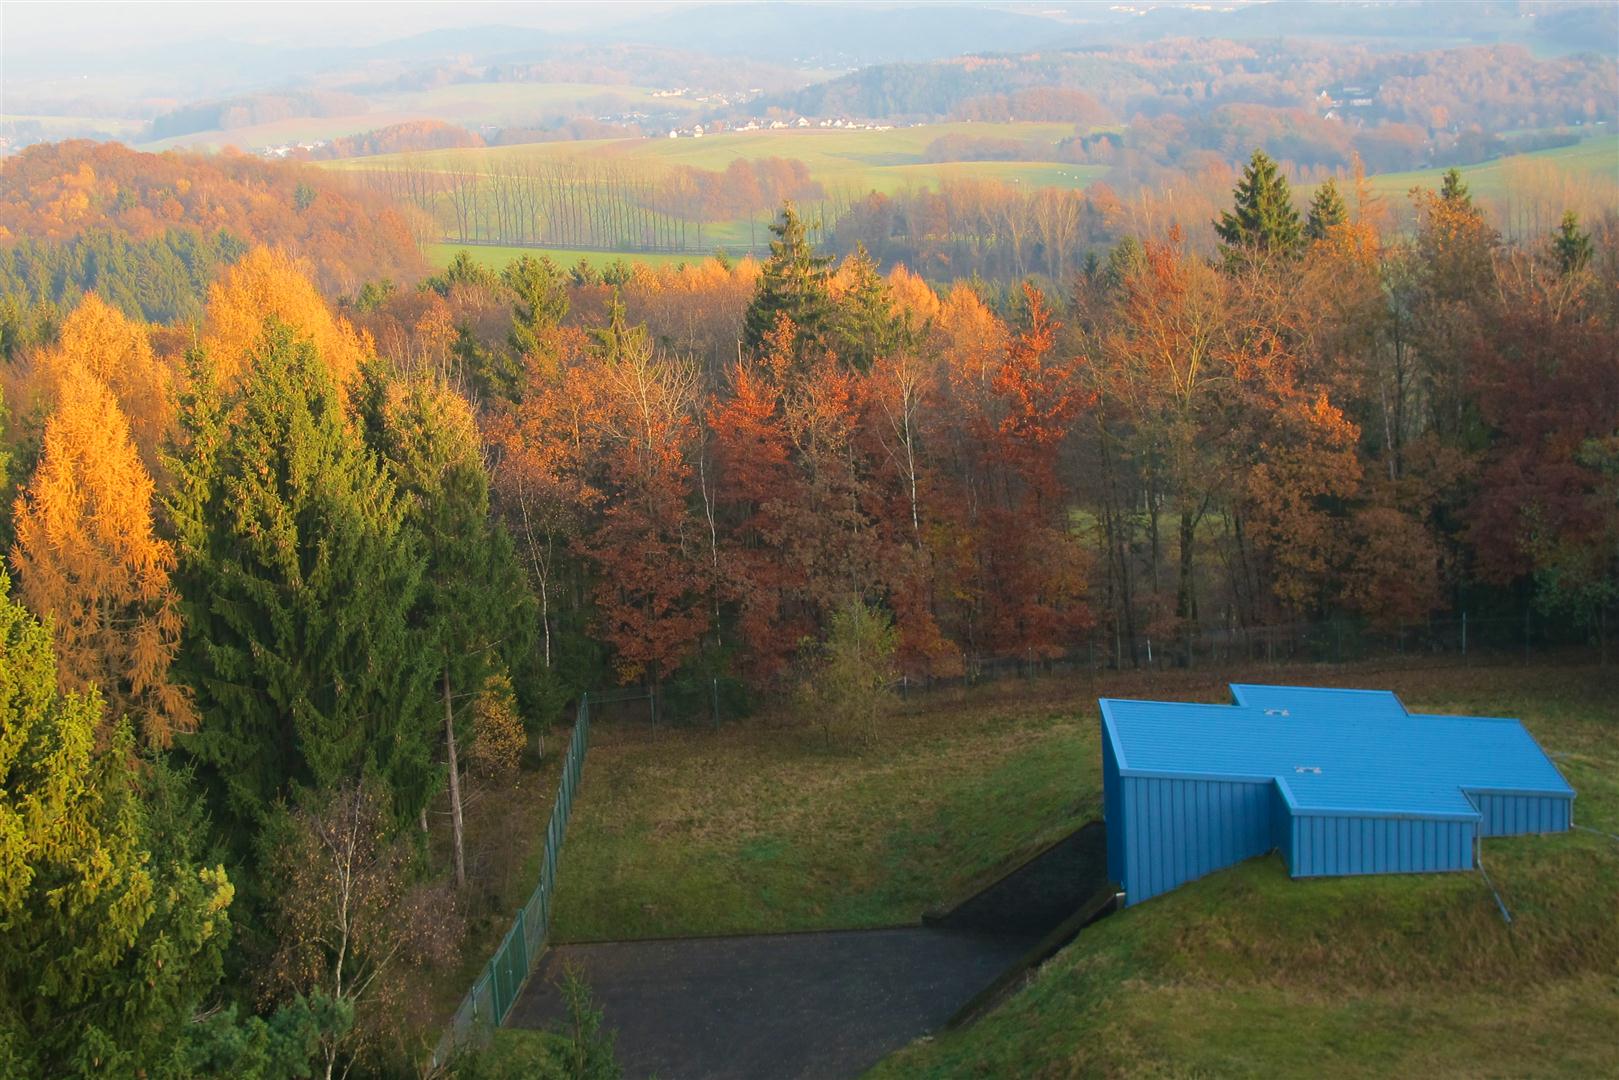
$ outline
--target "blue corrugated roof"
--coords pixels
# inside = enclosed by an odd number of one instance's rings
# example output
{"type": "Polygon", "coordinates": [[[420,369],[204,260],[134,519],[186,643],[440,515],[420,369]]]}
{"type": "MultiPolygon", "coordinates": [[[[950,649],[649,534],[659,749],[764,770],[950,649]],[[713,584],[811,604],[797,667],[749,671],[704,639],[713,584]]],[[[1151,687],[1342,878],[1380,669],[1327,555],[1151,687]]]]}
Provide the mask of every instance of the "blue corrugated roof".
{"type": "Polygon", "coordinates": [[[1286,708],[1304,706],[1333,710],[1341,714],[1362,715],[1405,716],[1409,713],[1394,691],[1381,690],[1305,687],[1232,683],[1230,687],[1235,705],[1265,708],[1286,708]]]}
{"type": "Polygon", "coordinates": [[[1331,708],[1318,702],[1266,707],[1101,699],[1104,722],[1122,775],[1277,780],[1295,813],[1344,813],[1474,817],[1478,813],[1463,791],[1487,791],[1572,796],[1573,791],[1518,720],[1409,714],[1380,715],[1354,707],[1331,708]]]}

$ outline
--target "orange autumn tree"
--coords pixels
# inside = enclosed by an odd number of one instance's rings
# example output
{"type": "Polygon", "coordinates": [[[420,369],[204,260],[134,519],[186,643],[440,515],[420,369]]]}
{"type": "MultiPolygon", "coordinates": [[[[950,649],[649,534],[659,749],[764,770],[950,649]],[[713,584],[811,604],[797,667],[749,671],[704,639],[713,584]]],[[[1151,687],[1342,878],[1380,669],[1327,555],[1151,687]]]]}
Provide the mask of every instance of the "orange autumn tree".
{"type": "Polygon", "coordinates": [[[230,387],[244,374],[249,358],[263,336],[266,319],[274,316],[311,341],[338,387],[346,387],[358,371],[363,358],[374,349],[369,337],[358,332],[345,320],[334,316],[323,298],[292,258],[277,250],[262,247],[251,250],[210,288],[202,343],[216,367],[217,376],[222,386],[230,387]]]}
{"type": "Polygon", "coordinates": [[[719,589],[723,600],[734,608],[734,635],[747,646],[743,662],[750,675],[762,680],[777,675],[786,665],[799,641],[813,630],[790,600],[803,586],[802,567],[780,556],[787,538],[786,511],[800,500],[798,475],[791,459],[791,446],[782,411],[777,375],[791,358],[791,343],[780,336],[791,331],[789,322],[767,337],[766,359],[756,364],[738,363],[731,371],[731,397],[710,406],[707,416],[716,475],[714,507],[723,537],[720,543],[719,589]]]}
{"type": "Polygon", "coordinates": [[[997,598],[986,623],[994,648],[1052,655],[1070,646],[1073,632],[1090,625],[1091,617],[1083,598],[1090,560],[1068,527],[1066,499],[1057,474],[1058,453],[1076,418],[1092,399],[1080,380],[1081,360],[1056,355],[1057,324],[1039,290],[1026,285],[1027,326],[1010,340],[989,380],[989,407],[975,419],[985,451],[986,500],[982,510],[983,539],[981,543],[991,594],[997,598]]]}
{"type": "Polygon", "coordinates": [[[63,322],[55,346],[40,353],[34,362],[34,373],[41,383],[37,391],[48,399],[54,397],[64,378],[76,369],[88,372],[112,393],[128,424],[142,461],[151,469],[157,464],[160,447],[174,413],[174,372],[154,354],[146,328],[89,292],[63,322]]]}
{"type": "Polygon", "coordinates": [[[128,423],[111,392],[91,374],[76,366],[65,371],[58,391],[59,407],[46,423],[40,465],[15,507],[17,541],[10,555],[25,603],[52,623],[64,688],[77,691],[96,684],[109,704],[109,723],[126,714],[136,721],[148,745],[166,746],[174,733],[193,729],[196,718],[188,694],[168,677],[182,628],[169,576],[176,560],[171,546],[154,533],[151,509],[154,485],[137,452],[128,423]]]}
{"type": "Polygon", "coordinates": [[[622,305],[614,298],[607,327],[595,334],[593,374],[600,380],[600,409],[592,419],[600,451],[595,457],[592,481],[600,496],[600,516],[578,545],[595,569],[595,621],[599,634],[613,648],[617,673],[624,682],[643,679],[655,687],[692,655],[709,622],[703,576],[688,546],[700,532],[687,507],[692,477],[690,454],[697,438],[692,416],[695,400],[694,372],[656,356],[644,328],[628,326],[622,305]]]}

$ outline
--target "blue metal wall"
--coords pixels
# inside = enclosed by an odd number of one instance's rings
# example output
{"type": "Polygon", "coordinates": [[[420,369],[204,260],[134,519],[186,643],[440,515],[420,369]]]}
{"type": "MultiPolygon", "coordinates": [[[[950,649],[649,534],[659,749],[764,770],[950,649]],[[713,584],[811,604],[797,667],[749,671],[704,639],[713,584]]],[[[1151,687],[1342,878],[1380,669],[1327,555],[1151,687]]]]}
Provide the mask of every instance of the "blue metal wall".
{"type": "Polygon", "coordinates": [[[1126,879],[1124,853],[1126,848],[1125,831],[1126,821],[1122,804],[1122,795],[1117,758],[1107,725],[1104,722],[1102,730],[1103,770],[1104,798],[1103,813],[1107,836],[1107,862],[1109,879],[1122,886],[1126,879]]]}
{"type": "Polygon", "coordinates": [[[1259,782],[1118,776],[1116,768],[1107,804],[1110,871],[1126,890],[1126,903],[1135,904],[1214,871],[1274,849],[1274,782],[1259,782]]]}
{"type": "Polygon", "coordinates": [[[1348,875],[1378,873],[1468,870],[1473,867],[1474,821],[1461,819],[1309,814],[1293,816],[1286,851],[1292,877],[1348,875]]]}
{"type": "Polygon", "coordinates": [[[1564,797],[1463,791],[1480,812],[1479,835],[1489,837],[1567,831],[1571,824],[1572,799],[1564,797]]]}

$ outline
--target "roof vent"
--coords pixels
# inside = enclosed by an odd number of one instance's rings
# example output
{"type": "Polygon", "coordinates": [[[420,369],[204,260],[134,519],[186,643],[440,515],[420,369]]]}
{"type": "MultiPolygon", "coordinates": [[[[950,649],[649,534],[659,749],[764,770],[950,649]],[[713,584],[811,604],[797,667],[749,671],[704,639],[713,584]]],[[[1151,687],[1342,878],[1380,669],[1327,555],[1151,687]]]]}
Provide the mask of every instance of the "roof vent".
{"type": "Polygon", "coordinates": [[[1321,767],[1317,766],[1307,766],[1302,765],[1294,767],[1297,774],[1309,774],[1320,775],[1322,771],[1321,767]]]}
{"type": "Polygon", "coordinates": [[[1290,715],[1289,710],[1285,708],[1266,708],[1263,713],[1268,716],[1281,716],[1285,717],[1290,715]]]}

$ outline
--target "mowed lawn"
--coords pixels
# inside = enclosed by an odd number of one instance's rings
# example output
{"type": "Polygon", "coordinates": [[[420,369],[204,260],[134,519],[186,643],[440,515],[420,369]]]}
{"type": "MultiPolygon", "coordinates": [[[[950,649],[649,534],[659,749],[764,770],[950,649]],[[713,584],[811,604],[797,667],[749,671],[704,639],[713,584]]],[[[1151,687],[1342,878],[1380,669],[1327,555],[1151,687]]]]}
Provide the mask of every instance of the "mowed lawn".
{"type": "MultiPolygon", "coordinates": [[[[1619,1033],[1619,842],[1594,832],[1485,840],[1483,860],[1514,921],[1506,924],[1480,874],[1412,875],[1292,881],[1278,855],[1252,860],[1110,917],[1089,930],[1041,969],[1026,988],[975,1024],[922,1041],[874,1069],[874,1077],[1057,1076],[1613,1076],[1619,1033]]],[[[1619,835],[1619,679],[1612,670],[1503,668],[1422,672],[1314,673],[1308,681],[1388,686],[1400,691],[1413,709],[1521,716],[1578,791],[1574,819],[1591,828],[1619,835]]],[[[1171,681],[1164,693],[1182,696],[1171,681]]]]}

